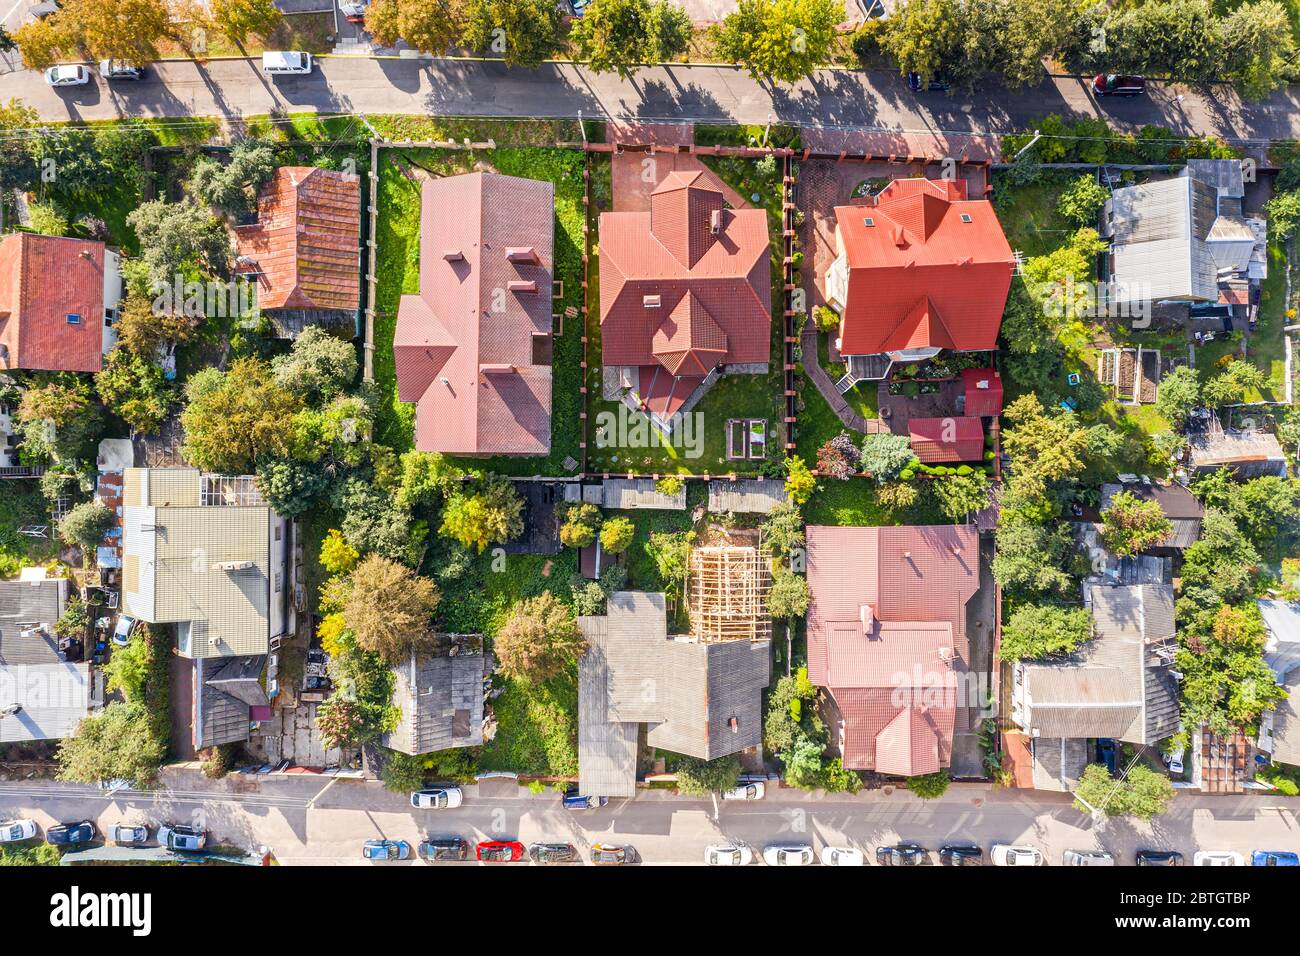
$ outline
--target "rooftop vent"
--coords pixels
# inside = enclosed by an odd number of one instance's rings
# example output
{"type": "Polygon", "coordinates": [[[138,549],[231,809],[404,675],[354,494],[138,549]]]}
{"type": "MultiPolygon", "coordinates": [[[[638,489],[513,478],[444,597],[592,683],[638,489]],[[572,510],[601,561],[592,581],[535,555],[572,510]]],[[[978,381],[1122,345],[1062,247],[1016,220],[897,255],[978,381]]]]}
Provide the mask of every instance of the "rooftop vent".
{"type": "Polygon", "coordinates": [[[444,250],[442,256],[446,261],[451,262],[463,261],[465,257],[460,250],[444,250]]]}
{"type": "Polygon", "coordinates": [[[661,296],[658,294],[648,294],[643,296],[643,306],[648,309],[653,308],[657,309],[661,307],[661,296]]]}
{"type": "Polygon", "coordinates": [[[711,211],[710,220],[710,233],[715,236],[719,235],[721,231],[721,210],[715,209],[711,211]]]}
{"type": "Polygon", "coordinates": [[[906,240],[905,231],[901,225],[896,224],[894,228],[893,235],[894,244],[898,247],[902,247],[907,244],[906,240]]]}
{"type": "Polygon", "coordinates": [[[733,734],[739,734],[739,721],[737,717],[733,716],[728,719],[728,724],[733,734]]]}
{"type": "Polygon", "coordinates": [[[537,283],[533,280],[512,280],[506,285],[509,291],[517,293],[533,293],[537,292],[537,283]]]}
{"type": "Polygon", "coordinates": [[[216,571],[234,572],[246,570],[249,570],[255,567],[255,563],[250,560],[242,560],[238,561],[229,561],[219,562],[212,565],[211,570],[216,571]]]}
{"type": "Polygon", "coordinates": [[[860,605],[860,621],[863,634],[870,635],[874,627],[874,612],[871,606],[867,604],[860,605]]]}
{"type": "Polygon", "coordinates": [[[506,249],[506,257],[511,263],[522,264],[526,263],[533,264],[540,264],[540,258],[534,247],[511,247],[506,249]]]}

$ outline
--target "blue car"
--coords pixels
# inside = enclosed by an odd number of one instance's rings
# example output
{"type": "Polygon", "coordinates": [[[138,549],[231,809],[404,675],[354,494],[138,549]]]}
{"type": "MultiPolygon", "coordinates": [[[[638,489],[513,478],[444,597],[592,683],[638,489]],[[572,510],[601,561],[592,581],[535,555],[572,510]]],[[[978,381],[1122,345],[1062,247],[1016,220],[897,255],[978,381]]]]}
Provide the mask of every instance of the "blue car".
{"type": "Polygon", "coordinates": [[[375,861],[383,861],[406,860],[410,855],[410,845],[405,841],[397,841],[377,839],[366,841],[363,847],[363,859],[375,861]]]}
{"type": "Polygon", "coordinates": [[[1251,866],[1269,866],[1292,867],[1300,866],[1300,859],[1295,852],[1285,851],[1269,851],[1257,850],[1252,853],[1251,866]]]}
{"type": "Polygon", "coordinates": [[[46,829],[46,840],[49,844],[59,846],[74,846],[78,844],[93,841],[96,833],[94,825],[89,821],[82,821],[77,823],[61,824],[46,829]]]}
{"type": "Polygon", "coordinates": [[[608,802],[608,797],[587,796],[580,794],[577,788],[570,788],[563,797],[563,805],[565,809],[576,810],[596,809],[606,806],[608,802]]]}

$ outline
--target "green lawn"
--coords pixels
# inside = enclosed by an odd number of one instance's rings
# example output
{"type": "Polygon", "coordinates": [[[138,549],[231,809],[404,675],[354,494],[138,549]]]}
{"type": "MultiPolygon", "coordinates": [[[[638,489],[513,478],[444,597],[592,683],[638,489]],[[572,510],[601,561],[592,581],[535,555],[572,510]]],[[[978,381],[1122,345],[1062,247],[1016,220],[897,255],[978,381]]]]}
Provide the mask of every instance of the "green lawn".
{"type": "MultiPolygon", "coordinates": [[[[583,154],[577,151],[538,147],[504,148],[483,152],[440,150],[384,150],[379,168],[377,237],[378,241],[374,371],[383,399],[378,422],[378,440],[401,451],[413,446],[414,405],[398,402],[392,344],[400,295],[418,292],[420,186],[400,170],[398,160],[440,176],[470,171],[480,161],[505,174],[549,181],[555,183],[556,223],[554,256],[556,278],[564,282],[564,298],[553,305],[557,313],[582,302],[583,154]]],[[[567,456],[580,461],[581,322],[566,319],[563,335],[555,339],[552,393],[552,449],[546,458],[502,457],[464,460],[464,465],[512,475],[568,474],[561,464],[567,456]]]]}
{"type": "Polygon", "coordinates": [[[477,766],[481,772],[506,771],[545,776],[572,776],[578,772],[577,745],[577,673],[557,678],[542,684],[504,680],[504,692],[491,704],[497,723],[496,735],[482,749],[477,766]]]}
{"type": "Polygon", "coordinates": [[[57,557],[57,545],[53,539],[53,528],[47,538],[34,538],[19,534],[17,529],[25,525],[48,525],[51,521],[49,511],[43,498],[40,494],[37,481],[28,479],[0,479],[0,577],[11,577],[23,566],[45,562],[57,557]]]}

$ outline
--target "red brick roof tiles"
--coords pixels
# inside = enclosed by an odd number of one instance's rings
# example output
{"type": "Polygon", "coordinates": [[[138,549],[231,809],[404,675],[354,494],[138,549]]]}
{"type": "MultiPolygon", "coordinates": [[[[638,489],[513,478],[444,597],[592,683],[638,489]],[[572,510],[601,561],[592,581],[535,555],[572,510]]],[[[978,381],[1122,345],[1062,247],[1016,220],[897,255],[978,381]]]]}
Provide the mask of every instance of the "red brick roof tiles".
{"type": "Polygon", "coordinates": [[[1004,393],[999,373],[992,369],[963,369],[961,373],[965,399],[964,409],[967,416],[994,417],[1000,415],[1003,405],[1004,393]]]}
{"type": "Polygon", "coordinates": [[[913,418],[908,421],[909,435],[913,452],[922,463],[931,464],[977,462],[983,460],[984,438],[982,421],[979,417],[962,416],[958,417],[913,418]]]}
{"type": "Polygon", "coordinates": [[[843,313],[840,352],[844,354],[873,354],[910,348],[936,347],[964,351],[994,349],[1015,260],[990,202],[966,198],[966,182],[906,179],[892,181],[867,205],[836,207],[837,227],[849,268],[847,299],[843,313]]]}
{"type": "Polygon", "coordinates": [[[399,400],[416,403],[416,447],[421,450],[463,454],[545,455],[550,451],[551,364],[534,364],[534,337],[551,335],[554,184],[492,173],[472,173],[426,181],[422,187],[420,293],[401,297],[394,343],[399,400]],[[511,283],[531,283],[531,292],[511,283]],[[529,248],[535,256],[519,254],[529,248]]]}
{"type": "Polygon", "coordinates": [[[261,309],[357,311],[360,298],[359,252],[361,209],[359,176],[315,167],[279,167],[258,198],[258,222],[235,228],[237,253],[255,260],[258,273],[258,302],[261,309]]]}
{"type": "Polygon", "coordinates": [[[105,303],[104,299],[106,246],[101,242],[14,232],[0,238],[0,343],[6,354],[0,361],[0,368],[58,371],[95,372],[101,370],[105,303]],[[68,322],[69,314],[81,317],[77,323],[68,322]]]}

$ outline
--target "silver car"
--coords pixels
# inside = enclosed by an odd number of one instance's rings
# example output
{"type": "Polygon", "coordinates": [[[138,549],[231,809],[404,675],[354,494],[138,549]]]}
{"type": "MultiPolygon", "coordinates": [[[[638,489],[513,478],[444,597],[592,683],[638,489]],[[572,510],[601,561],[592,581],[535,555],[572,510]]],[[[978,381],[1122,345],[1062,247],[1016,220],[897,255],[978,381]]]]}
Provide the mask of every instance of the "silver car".
{"type": "Polygon", "coordinates": [[[126,846],[139,846],[148,843],[150,836],[149,827],[143,824],[123,824],[119,823],[108,827],[108,838],[116,844],[126,846]]]}

